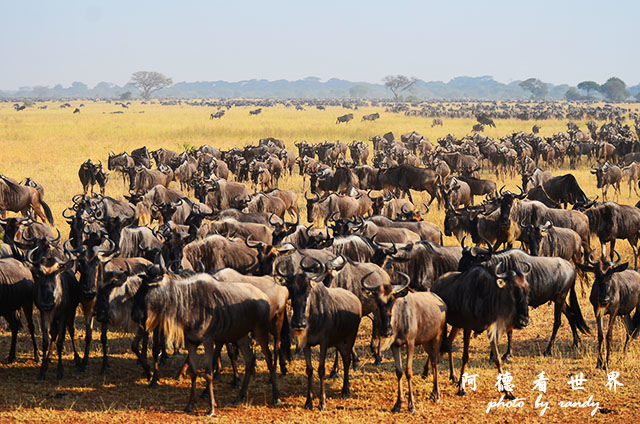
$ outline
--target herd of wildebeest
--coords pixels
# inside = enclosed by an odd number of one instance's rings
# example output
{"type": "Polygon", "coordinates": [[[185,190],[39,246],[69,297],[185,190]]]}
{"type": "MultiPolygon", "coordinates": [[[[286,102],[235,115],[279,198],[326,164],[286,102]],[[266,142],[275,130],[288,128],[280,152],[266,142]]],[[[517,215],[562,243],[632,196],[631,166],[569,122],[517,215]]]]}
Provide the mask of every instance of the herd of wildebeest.
{"type": "MultiPolygon", "coordinates": [[[[159,364],[169,349],[187,348],[188,354],[180,373],[188,372],[193,379],[186,411],[191,410],[196,399],[196,349],[204,345],[209,414],[214,414],[213,377],[219,371],[221,348],[227,349],[237,383],[236,356],[240,350],[246,367],[237,401],[244,400],[256,360],[250,341],[260,346],[269,369],[274,405],[279,402],[277,365],[285,375],[293,341],[304,353],[308,383],[305,407],[312,408],[311,346],[319,345],[320,409],[326,408],[325,362],[329,346],[336,348],[333,376],[338,372],[338,354],[342,358],[344,379],[341,396],[350,395],[349,371],[360,363],[354,345],[362,316],[372,317],[371,350],[378,365],[384,348],[392,348],[398,381],[398,398],[393,410],[400,411],[403,395],[401,376],[407,374],[409,411],[415,409],[411,382],[414,347],[421,344],[429,357],[423,374],[433,373],[432,400],[439,401],[438,368],[441,353],[448,353],[450,377],[453,381],[452,342],[461,330],[464,338],[458,394],[464,394],[462,379],[469,357],[470,335],[489,331],[491,356],[502,373],[502,361],[511,355],[511,330],[527,327],[530,307],[554,303],[554,324],[544,355],[550,355],[563,314],[571,327],[574,345],[580,344],[580,333],[590,334],[576,294],[576,282],[587,285],[592,274],[590,299],[598,325],[598,368],[608,367],[614,318],[622,316],[627,334],[624,347],[639,334],[640,277],[614,249],[617,239],[627,239],[633,250],[633,266],[637,268],[640,208],[611,201],[610,185],[618,199],[622,180],[636,191],[640,174],[639,117],[609,108],[598,115],[585,106],[571,117],[595,116],[585,132],[569,121],[566,131],[542,139],[536,128],[494,140],[479,133],[459,139],[450,135],[433,144],[415,131],[396,138],[392,133],[352,142],[295,143],[298,152],[287,150],[284,141],[267,137],[255,145],[223,151],[208,145],[180,153],[162,148],[151,152],[145,147],[105,158],[107,166],[87,159],[78,170],[84,193],[75,195],[63,213],[70,230],[63,243],[41,185],[30,179],[22,183],[0,174],[0,206],[3,237],[0,264],[0,310],[12,331],[8,362],[15,360],[21,309],[32,337],[34,361],[42,361],[37,379],[45,379],[54,342],[58,352],[57,379],[63,378],[62,352],[66,332],[71,337],[77,369],[84,370],[88,363],[94,316],[101,326],[102,373],[108,372],[108,329],[118,329],[135,334],[131,346],[152,385],[158,384],[159,364]],[[588,199],[573,174],[555,175],[542,169],[558,169],[568,162],[570,167],[590,165],[603,198],[588,199]],[[297,193],[278,188],[281,177],[302,174],[306,209],[300,212],[297,193]],[[122,200],[104,195],[110,171],[120,175],[129,192],[122,200]],[[78,354],[74,340],[75,315],[80,305],[86,331],[84,355],[78,354]],[[42,359],[34,337],[33,303],[41,317],[42,359]],[[495,182],[519,172],[523,183],[513,192],[495,182]],[[445,208],[444,229],[430,221],[430,208],[445,208]],[[503,357],[498,353],[498,337],[506,331],[509,343],[503,357]],[[602,351],[604,315],[610,315],[606,338],[606,355],[602,351]],[[457,237],[458,245],[443,245],[443,235],[457,237]],[[481,169],[490,169],[493,180],[477,178],[481,169]],[[152,366],[145,360],[149,338],[152,346],[152,366]],[[415,202],[416,192],[426,192],[428,202],[415,202]],[[403,368],[399,348],[406,345],[407,363],[403,368]],[[599,249],[591,250],[591,235],[600,241],[599,249]],[[6,218],[5,211],[22,212],[22,216],[6,218]],[[624,121],[634,119],[636,135],[624,121]],[[299,222],[304,213],[310,226],[299,222]]],[[[479,123],[491,125],[501,110],[489,108],[477,116],[479,123]]],[[[530,106],[525,118],[539,117],[530,106]]]]}

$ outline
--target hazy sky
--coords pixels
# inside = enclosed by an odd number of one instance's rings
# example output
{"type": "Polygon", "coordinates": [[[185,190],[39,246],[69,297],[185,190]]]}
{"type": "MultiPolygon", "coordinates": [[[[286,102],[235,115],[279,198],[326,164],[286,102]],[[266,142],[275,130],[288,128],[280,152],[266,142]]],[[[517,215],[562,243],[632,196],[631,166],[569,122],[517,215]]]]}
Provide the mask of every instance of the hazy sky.
{"type": "Polygon", "coordinates": [[[640,1],[490,1],[374,1],[305,1],[243,1],[237,0],[213,1],[118,1],[64,1],[0,0],[0,89],[16,89],[21,86],[69,84],[79,80],[92,87],[101,80],[124,85],[133,72],[140,70],[160,71],[173,78],[174,82],[223,80],[236,81],[255,78],[292,80],[312,76],[374,82],[389,74],[407,74],[425,80],[447,81],[453,77],[490,75],[503,82],[537,76],[546,82],[575,84],[588,78],[601,83],[614,74],[633,86],[639,82],[640,1]]]}

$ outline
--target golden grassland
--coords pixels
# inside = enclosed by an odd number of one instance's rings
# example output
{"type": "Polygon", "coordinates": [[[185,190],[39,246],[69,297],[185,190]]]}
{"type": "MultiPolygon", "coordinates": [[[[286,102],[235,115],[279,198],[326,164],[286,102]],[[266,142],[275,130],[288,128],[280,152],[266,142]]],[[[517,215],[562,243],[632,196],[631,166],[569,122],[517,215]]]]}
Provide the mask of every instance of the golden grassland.
{"type": "MultiPolygon", "coordinates": [[[[500,398],[494,386],[497,374],[494,364],[488,360],[488,342],[483,335],[472,340],[469,374],[478,373],[478,390],[463,398],[456,396],[443,359],[440,376],[441,403],[428,402],[432,379],[413,378],[418,412],[413,416],[404,411],[395,415],[389,412],[395,400],[397,386],[393,364],[388,354],[382,366],[376,368],[367,347],[371,321],[364,318],[357,345],[364,366],[352,374],[352,397],[346,401],[339,398],[341,378],[328,385],[328,410],[323,412],[303,410],[307,380],[301,355],[293,359],[288,376],[279,377],[283,406],[275,408],[269,405],[266,366],[259,361],[257,377],[251,383],[248,402],[240,406],[229,405],[237,392],[228,388],[230,377],[226,368],[221,380],[215,383],[219,422],[474,422],[620,422],[633,419],[640,385],[640,350],[632,343],[625,361],[620,357],[624,338],[622,325],[616,324],[610,370],[619,371],[623,385],[616,394],[606,389],[607,373],[595,369],[597,349],[594,315],[586,296],[581,296],[582,311],[593,332],[578,350],[571,348],[571,335],[566,322],[560,329],[552,357],[541,357],[552,328],[552,307],[546,305],[532,311],[530,327],[514,333],[514,359],[504,368],[514,374],[515,396],[527,398],[522,409],[499,409],[486,414],[487,402],[500,398]],[[550,379],[546,399],[551,407],[542,418],[533,406],[538,393],[531,390],[535,376],[544,370],[550,379]],[[584,401],[591,397],[611,412],[590,417],[591,408],[559,408],[559,400],[584,401]],[[587,379],[584,390],[572,391],[566,381],[581,371],[587,379]]],[[[431,128],[431,119],[387,113],[381,108],[360,108],[351,123],[335,125],[336,117],[348,112],[338,107],[300,111],[285,107],[265,108],[259,116],[248,116],[249,107],[231,108],[221,120],[208,120],[213,108],[133,103],[128,110],[112,104],[86,102],[79,115],[71,112],[80,102],[74,101],[71,109],[59,109],[59,103],[48,103],[48,110],[32,108],[17,113],[9,104],[0,104],[0,173],[19,179],[31,177],[45,185],[46,196],[63,236],[69,231],[60,214],[81,187],[77,174],[78,166],[89,157],[106,165],[108,151],[123,152],[145,145],[150,149],[162,147],[178,151],[205,143],[223,149],[257,143],[257,139],[270,136],[285,140],[291,150],[295,141],[319,142],[341,140],[347,143],[392,131],[397,135],[414,129],[434,142],[449,133],[459,137],[469,133],[474,121],[470,119],[443,119],[445,126],[431,128]],[[360,122],[361,115],[379,111],[382,117],[376,122],[360,122]]],[[[46,382],[36,382],[37,366],[32,360],[24,329],[19,339],[17,364],[0,364],[0,421],[99,422],[178,422],[204,421],[205,401],[197,404],[196,415],[183,414],[189,382],[172,379],[183,360],[183,355],[171,358],[162,370],[159,388],[149,390],[129,349],[130,335],[111,332],[111,374],[99,377],[100,341],[94,336],[90,365],[84,375],[75,371],[67,340],[64,357],[66,376],[62,382],[55,382],[55,363],[50,366],[46,382]]],[[[540,124],[543,137],[566,129],[566,121],[551,120],[542,121],[496,120],[496,128],[487,128],[484,134],[496,138],[540,124]]],[[[600,194],[587,165],[572,171],[589,197],[600,194]]],[[[112,175],[106,193],[118,198],[126,191],[119,175],[112,175]]],[[[283,178],[280,187],[298,192],[303,207],[300,175],[283,178]]],[[[10,334],[3,328],[0,332],[0,356],[8,353],[10,334]]],[[[623,185],[619,203],[635,204],[639,199],[623,185]]],[[[443,225],[444,211],[433,210],[426,219],[443,225]]],[[[427,357],[420,350],[413,368],[419,374],[427,357]]],[[[626,241],[617,246],[626,259],[633,257],[626,241]]],[[[503,182],[513,191],[520,178],[503,182]]],[[[567,172],[565,168],[551,170],[557,175],[567,172]]],[[[85,337],[81,324],[76,338],[85,337]]],[[[454,353],[458,370],[460,352],[454,353]]],[[[455,244],[455,239],[445,239],[446,244],[455,244]]],[[[483,175],[494,179],[489,171],[483,175]]],[[[313,383],[317,393],[317,376],[313,383]]]]}

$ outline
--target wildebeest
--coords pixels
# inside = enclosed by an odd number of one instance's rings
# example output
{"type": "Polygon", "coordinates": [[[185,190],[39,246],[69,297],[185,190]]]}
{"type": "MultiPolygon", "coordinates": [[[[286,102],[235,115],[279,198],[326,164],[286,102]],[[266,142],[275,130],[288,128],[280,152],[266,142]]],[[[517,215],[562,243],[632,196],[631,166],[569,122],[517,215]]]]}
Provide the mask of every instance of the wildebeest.
{"type": "Polygon", "coordinates": [[[585,214],[588,218],[590,231],[598,237],[601,245],[601,257],[607,257],[606,243],[610,242],[610,255],[612,259],[615,247],[616,239],[627,239],[632,248],[634,256],[634,266],[637,270],[638,246],[638,242],[640,239],[640,209],[629,205],[620,205],[614,202],[606,202],[586,210],[585,214]]]}
{"type": "Polygon", "coordinates": [[[443,122],[441,118],[435,118],[432,120],[432,124],[431,126],[432,128],[436,126],[443,126],[443,122]]]}
{"type": "Polygon", "coordinates": [[[10,363],[16,359],[16,350],[17,334],[20,327],[20,321],[18,312],[21,308],[26,319],[33,345],[34,361],[38,363],[39,357],[38,350],[35,339],[33,317],[33,278],[31,272],[19,261],[13,258],[2,258],[0,261],[0,316],[4,317],[7,321],[11,332],[11,342],[7,362],[10,363]]]}
{"type": "Polygon", "coordinates": [[[640,274],[631,270],[627,270],[628,263],[620,264],[620,256],[615,252],[618,257],[616,261],[610,262],[605,260],[594,262],[592,258],[593,251],[588,254],[588,264],[578,264],[584,271],[595,273],[595,278],[589,299],[593,307],[598,329],[598,355],[596,368],[601,368],[607,371],[611,347],[613,329],[616,317],[621,315],[626,329],[626,338],[623,350],[624,357],[631,338],[636,339],[640,330],[640,274]],[[603,359],[602,351],[603,331],[603,315],[610,315],[606,338],[606,359],[603,359]]]}
{"type": "Polygon", "coordinates": [[[262,108],[256,108],[258,109],[251,110],[249,111],[249,115],[257,115],[261,113],[262,112],[262,108]]]}
{"type": "Polygon", "coordinates": [[[195,402],[195,394],[197,370],[196,350],[201,343],[205,346],[205,378],[207,382],[207,390],[210,398],[209,415],[215,417],[215,400],[213,390],[213,364],[219,355],[223,343],[236,342],[243,353],[246,370],[243,383],[236,403],[245,399],[252,370],[255,365],[255,357],[249,346],[248,332],[252,332],[254,338],[260,345],[269,369],[272,389],[272,399],[275,405],[279,403],[279,396],[274,365],[268,343],[268,328],[270,321],[270,309],[268,297],[259,289],[249,284],[232,284],[218,282],[208,274],[198,274],[184,280],[179,280],[174,277],[166,276],[155,265],[142,276],[142,283],[134,296],[132,315],[135,321],[140,323],[146,331],[162,329],[168,342],[174,341],[185,344],[188,351],[187,361],[192,381],[189,400],[184,411],[190,412],[195,402]]]}
{"type": "Polygon", "coordinates": [[[529,224],[521,225],[521,239],[527,247],[530,254],[534,256],[559,257],[576,263],[580,261],[582,257],[581,244],[580,236],[574,231],[568,228],[554,227],[550,220],[543,224],[533,225],[529,224]]]}
{"type": "Polygon", "coordinates": [[[597,183],[597,187],[602,189],[603,200],[607,201],[607,193],[609,185],[612,185],[619,198],[620,195],[620,184],[622,177],[622,171],[617,165],[610,165],[608,162],[597,168],[592,168],[591,173],[596,175],[597,183]]]}
{"type": "Polygon", "coordinates": [[[320,390],[319,409],[326,410],[325,377],[325,366],[326,354],[329,347],[336,347],[342,356],[344,371],[344,377],[341,395],[346,398],[350,395],[349,374],[351,362],[351,354],[357,335],[362,313],[362,306],[356,295],[342,288],[328,288],[320,283],[312,283],[307,275],[303,273],[286,273],[276,266],[276,273],[285,279],[293,311],[291,322],[291,327],[298,349],[303,349],[306,363],[307,383],[307,396],[304,408],[312,409],[312,389],[313,369],[311,359],[311,347],[320,344],[320,354],[318,372],[320,383],[320,390]]]}
{"type": "Polygon", "coordinates": [[[412,189],[418,191],[427,191],[431,197],[428,203],[429,206],[434,199],[438,198],[436,183],[436,175],[434,171],[416,167],[409,165],[400,165],[387,169],[380,170],[378,174],[378,179],[381,186],[386,189],[392,191],[398,189],[407,195],[412,203],[413,201],[410,191],[412,189]]]}
{"type": "Polygon", "coordinates": [[[343,123],[347,123],[353,119],[353,114],[351,113],[337,117],[336,124],[343,123]]]}
{"type": "MultiPolygon", "coordinates": [[[[464,395],[463,377],[469,357],[469,344],[471,332],[481,333],[488,329],[494,361],[501,375],[502,365],[498,350],[498,341],[501,332],[508,328],[525,328],[529,322],[528,304],[529,288],[525,271],[511,268],[499,263],[498,265],[484,266],[474,266],[464,272],[452,272],[444,275],[433,284],[432,291],[443,300],[447,307],[446,320],[452,329],[445,346],[449,352],[450,366],[450,377],[454,380],[452,356],[450,346],[459,329],[463,329],[463,352],[458,391],[458,395],[464,395]]],[[[505,397],[513,398],[512,394],[505,389],[505,397]]]]}
{"type": "Polygon", "coordinates": [[[6,218],[6,211],[21,212],[26,215],[30,207],[44,223],[46,219],[51,225],[55,225],[51,210],[43,198],[42,194],[35,187],[21,185],[16,181],[6,176],[0,174],[0,214],[2,218],[6,218]]]}
{"type": "Polygon", "coordinates": [[[390,338],[391,346],[395,361],[396,375],[398,382],[398,398],[392,410],[398,413],[401,408],[403,393],[401,382],[403,370],[399,348],[406,344],[407,354],[407,362],[405,372],[407,378],[409,395],[408,400],[408,412],[415,412],[412,385],[413,363],[413,356],[415,345],[422,345],[429,356],[433,371],[433,387],[430,397],[433,401],[439,402],[438,372],[441,344],[446,334],[446,315],[447,307],[441,298],[434,293],[428,292],[410,293],[403,297],[396,299],[408,285],[409,281],[405,284],[392,285],[388,283],[381,285],[372,285],[366,281],[367,276],[362,278],[362,286],[374,295],[381,322],[381,333],[383,337],[390,338]]]}
{"type": "MultiPolygon", "coordinates": [[[[380,114],[377,112],[375,113],[370,114],[366,115],[363,115],[362,120],[363,121],[374,121],[380,118],[380,114]]],[[[340,119],[339,117],[338,119],[340,119]]]]}

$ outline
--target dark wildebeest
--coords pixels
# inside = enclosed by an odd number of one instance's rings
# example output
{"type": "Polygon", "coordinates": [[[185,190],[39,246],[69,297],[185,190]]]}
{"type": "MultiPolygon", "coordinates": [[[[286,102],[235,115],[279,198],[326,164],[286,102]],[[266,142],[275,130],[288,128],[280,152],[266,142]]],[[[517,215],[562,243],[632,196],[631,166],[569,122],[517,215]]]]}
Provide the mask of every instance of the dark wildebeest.
{"type": "Polygon", "coordinates": [[[17,334],[21,325],[18,313],[18,309],[22,309],[27,322],[33,345],[34,361],[37,363],[39,359],[38,349],[36,343],[34,331],[34,325],[32,316],[33,312],[33,278],[31,272],[20,262],[16,259],[12,258],[2,258],[0,261],[0,316],[4,317],[8,322],[11,333],[11,340],[9,353],[7,362],[12,363],[16,358],[16,352],[17,334]]]}
{"type": "Polygon", "coordinates": [[[493,196],[496,192],[496,184],[494,181],[472,177],[458,176],[457,179],[466,183],[469,185],[471,196],[471,204],[474,205],[474,196],[482,196],[489,195],[493,196]]]}
{"type": "Polygon", "coordinates": [[[257,115],[261,113],[262,112],[262,108],[258,108],[254,110],[250,110],[249,113],[251,115],[257,115]]]}
{"type": "Polygon", "coordinates": [[[336,124],[343,123],[347,123],[353,119],[353,114],[351,113],[337,117],[336,124]]]}
{"type": "Polygon", "coordinates": [[[607,201],[607,193],[609,185],[612,185],[619,198],[620,194],[620,183],[622,179],[622,170],[617,166],[606,163],[599,168],[592,167],[591,173],[596,175],[597,183],[597,187],[602,189],[603,200],[607,201]]]}
{"type": "MultiPolygon", "coordinates": [[[[142,280],[137,276],[128,276],[128,272],[119,270],[105,272],[102,285],[98,289],[96,305],[96,320],[101,323],[101,341],[103,352],[103,359],[100,374],[104,374],[109,370],[108,357],[108,328],[117,329],[136,334],[131,344],[131,348],[142,366],[147,378],[151,378],[151,386],[157,378],[157,372],[152,379],[150,370],[145,358],[149,334],[144,331],[132,320],[131,313],[133,306],[133,296],[139,288],[142,280]],[[140,349],[140,342],[142,342],[142,353],[140,349]]],[[[152,263],[147,261],[144,269],[152,263]]]]}
{"type": "Polygon", "coordinates": [[[276,273],[285,279],[291,301],[293,312],[291,327],[298,349],[303,349],[305,357],[307,378],[307,397],[304,408],[312,409],[312,391],[313,369],[311,359],[311,347],[320,344],[320,353],[318,371],[320,382],[320,390],[319,409],[326,410],[325,377],[325,363],[328,347],[336,347],[342,356],[344,371],[344,377],[341,395],[346,398],[350,395],[349,376],[351,357],[361,319],[362,311],[361,303],[357,296],[347,290],[340,288],[328,288],[322,283],[311,283],[310,278],[304,273],[284,273],[280,266],[276,266],[276,273]]]}
{"type": "Polygon", "coordinates": [[[433,387],[430,397],[435,402],[439,402],[438,372],[441,344],[446,334],[446,317],[447,307],[441,298],[434,293],[428,292],[410,293],[396,300],[408,285],[409,281],[403,285],[380,284],[376,285],[367,284],[367,274],[361,281],[364,288],[374,295],[381,322],[381,335],[390,341],[395,361],[396,375],[398,382],[398,396],[392,411],[399,412],[401,408],[403,393],[401,382],[403,370],[399,348],[406,344],[407,354],[407,363],[404,371],[408,382],[408,408],[409,412],[415,413],[412,385],[413,363],[413,356],[415,345],[422,345],[429,357],[433,370],[433,387]]]}
{"type": "MultiPolygon", "coordinates": [[[[482,266],[474,266],[464,272],[452,272],[444,275],[435,282],[431,291],[441,297],[447,307],[446,322],[453,327],[443,350],[449,351],[450,377],[454,380],[451,344],[460,329],[463,329],[463,347],[462,363],[458,388],[458,395],[464,395],[463,377],[469,357],[469,343],[472,331],[479,333],[488,330],[494,360],[500,374],[502,374],[502,365],[498,350],[498,341],[501,332],[508,328],[525,328],[529,323],[528,300],[530,290],[525,273],[517,268],[510,268],[499,262],[499,265],[482,266]]],[[[505,397],[513,399],[513,395],[505,389],[505,397]]]]}
{"type": "MultiPolygon", "coordinates": [[[[38,377],[42,381],[45,377],[53,347],[50,343],[50,334],[56,342],[58,354],[57,378],[62,380],[64,373],[62,359],[65,335],[68,330],[71,339],[74,340],[75,335],[74,320],[77,306],[82,295],[82,290],[73,272],[69,270],[73,263],[72,259],[62,260],[52,255],[49,247],[42,249],[36,247],[28,252],[26,259],[32,266],[32,272],[34,279],[34,302],[40,311],[41,319],[41,329],[43,340],[43,358],[38,377]]],[[[76,365],[80,365],[80,358],[76,350],[74,341],[72,345],[74,349],[74,357],[76,365]]]]}
{"type": "Polygon", "coordinates": [[[374,121],[380,118],[380,114],[377,112],[375,113],[370,114],[366,115],[363,115],[362,120],[363,121],[374,121]]]}
{"type": "Polygon", "coordinates": [[[587,257],[589,264],[579,264],[583,271],[595,273],[595,279],[589,299],[593,307],[598,329],[598,355],[596,368],[601,368],[607,371],[611,347],[613,327],[617,316],[622,316],[627,333],[623,351],[624,358],[630,338],[636,339],[640,330],[640,274],[631,270],[627,270],[628,263],[619,264],[620,256],[615,252],[618,257],[615,262],[603,261],[594,262],[592,258],[593,250],[587,257]],[[603,360],[602,350],[603,332],[603,315],[610,315],[606,338],[606,359],[603,360]]]}
{"type": "Polygon", "coordinates": [[[217,281],[208,274],[197,274],[192,277],[182,280],[166,275],[154,265],[142,276],[142,283],[134,296],[134,303],[132,311],[133,319],[141,324],[146,331],[162,329],[168,342],[184,343],[188,351],[186,363],[189,367],[192,382],[189,399],[185,411],[190,412],[194,406],[197,370],[197,348],[202,343],[205,349],[205,378],[207,382],[207,390],[210,398],[209,415],[215,417],[215,400],[213,390],[213,365],[217,358],[224,343],[237,343],[243,354],[246,370],[241,390],[235,403],[245,400],[249,382],[256,359],[249,345],[248,333],[252,332],[254,338],[260,345],[269,369],[272,388],[272,398],[275,405],[279,403],[275,369],[268,343],[270,316],[269,298],[260,290],[249,284],[230,284],[217,281]]]}
{"type": "Polygon", "coordinates": [[[378,172],[378,180],[382,188],[391,191],[399,190],[406,194],[413,204],[413,200],[410,191],[412,189],[418,191],[427,191],[430,196],[428,206],[434,201],[432,200],[439,198],[436,185],[436,174],[434,171],[409,165],[400,165],[387,169],[383,169],[378,172]]]}
{"type": "Polygon", "coordinates": [[[637,270],[638,246],[638,242],[640,238],[640,209],[629,205],[620,205],[614,202],[606,202],[585,210],[585,215],[588,217],[590,232],[598,236],[601,246],[601,255],[603,258],[607,256],[606,243],[610,242],[610,257],[613,258],[613,254],[615,247],[616,239],[627,239],[632,248],[634,256],[634,266],[637,270]]]}
{"type": "MultiPolygon", "coordinates": [[[[463,271],[467,269],[473,264],[483,263],[487,266],[495,266],[500,263],[504,263],[508,267],[521,269],[529,266],[530,271],[527,277],[530,289],[528,301],[531,307],[536,308],[549,302],[554,302],[554,321],[552,333],[543,355],[549,356],[558,330],[561,324],[561,315],[565,313],[573,335],[573,344],[576,348],[580,342],[578,331],[589,335],[589,329],[582,315],[575,290],[576,270],[567,260],[555,257],[537,257],[531,256],[518,249],[512,249],[494,254],[492,249],[473,248],[465,248],[458,270],[463,271]],[[569,304],[565,302],[569,294],[569,304]]],[[[507,328],[508,344],[506,353],[502,356],[504,361],[511,356],[511,328],[507,328]]]]}
{"type": "Polygon", "coordinates": [[[51,225],[55,225],[52,213],[48,205],[44,202],[42,194],[35,187],[21,185],[13,179],[0,174],[0,217],[6,218],[6,211],[20,212],[26,215],[30,207],[44,223],[46,219],[51,225]]]}
{"type": "Polygon", "coordinates": [[[126,152],[117,155],[113,152],[110,152],[108,158],[108,170],[114,170],[119,172],[122,174],[123,182],[126,186],[127,179],[129,175],[128,173],[129,169],[134,168],[136,164],[133,157],[132,157],[126,152]]]}
{"type": "Polygon", "coordinates": [[[97,169],[96,165],[89,159],[81,164],[80,168],[78,172],[79,178],[83,187],[83,193],[86,195],[90,188],[92,195],[93,193],[93,187],[96,183],[97,169]]]}
{"type": "Polygon", "coordinates": [[[436,126],[443,126],[443,122],[441,118],[434,118],[431,126],[432,128],[436,126]]]}
{"type": "Polygon", "coordinates": [[[559,204],[563,204],[566,210],[568,203],[574,204],[585,204],[589,202],[589,200],[579,185],[575,177],[571,174],[567,174],[565,175],[553,177],[542,183],[543,190],[551,200],[559,204]]]}

